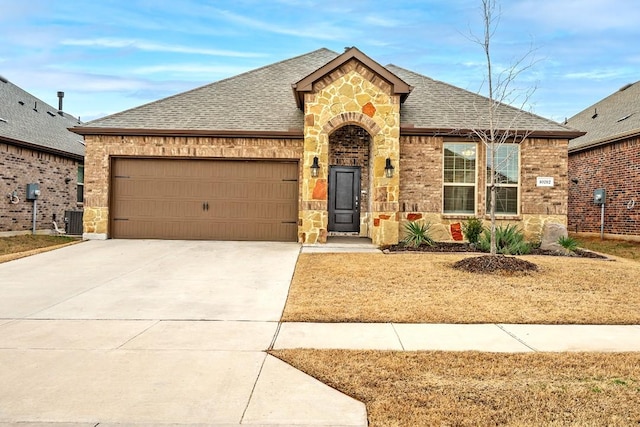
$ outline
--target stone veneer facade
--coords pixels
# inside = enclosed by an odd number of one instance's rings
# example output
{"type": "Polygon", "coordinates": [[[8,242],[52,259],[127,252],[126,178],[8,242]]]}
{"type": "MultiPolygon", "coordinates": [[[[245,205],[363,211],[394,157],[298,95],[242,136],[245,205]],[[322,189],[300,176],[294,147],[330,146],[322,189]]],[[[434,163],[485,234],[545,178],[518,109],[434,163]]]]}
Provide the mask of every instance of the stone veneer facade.
{"type": "Polygon", "coordinates": [[[398,242],[399,220],[399,185],[400,111],[400,96],[392,94],[390,85],[357,60],[352,59],[315,83],[312,93],[305,94],[304,154],[302,173],[302,201],[299,216],[299,238],[302,243],[325,243],[328,235],[328,198],[329,135],[344,125],[356,125],[366,130],[371,137],[368,169],[365,174],[369,177],[368,188],[362,188],[370,195],[368,205],[363,207],[365,223],[360,232],[368,234],[374,244],[380,245],[398,242]],[[392,178],[386,178],[384,169],[387,157],[391,159],[396,171],[392,178]],[[310,168],[314,157],[318,157],[321,168],[318,177],[311,177],[310,168]]]}

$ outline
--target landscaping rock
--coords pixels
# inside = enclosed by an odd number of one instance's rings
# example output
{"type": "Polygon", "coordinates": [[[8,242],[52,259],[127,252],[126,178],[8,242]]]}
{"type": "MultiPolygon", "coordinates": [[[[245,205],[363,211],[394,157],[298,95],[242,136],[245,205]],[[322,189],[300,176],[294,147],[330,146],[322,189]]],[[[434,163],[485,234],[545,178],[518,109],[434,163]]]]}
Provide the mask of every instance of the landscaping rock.
{"type": "Polygon", "coordinates": [[[558,242],[559,237],[567,237],[568,235],[567,229],[564,225],[556,223],[545,223],[543,230],[542,241],[539,249],[546,250],[551,250],[556,251],[565,252],[565,250],[558,242]]]}

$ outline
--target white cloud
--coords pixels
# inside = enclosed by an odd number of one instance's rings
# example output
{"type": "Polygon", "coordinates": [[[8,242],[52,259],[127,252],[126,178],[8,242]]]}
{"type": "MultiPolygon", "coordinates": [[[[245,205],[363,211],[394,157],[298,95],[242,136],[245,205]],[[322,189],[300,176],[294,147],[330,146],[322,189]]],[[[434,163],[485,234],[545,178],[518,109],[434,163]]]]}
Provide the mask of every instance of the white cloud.
{"type": "Polygon", "coordinates": [[[566,73],[564,77],[568,79],[575,79],[598,80],[609,80],[622,77],[627,74],[626,70],[622,69],[597,69],[581,72],[566,73]]]}
{"type": "Polygon", "coordinates": [[[210,75],[234,75],[242,73],[248,70],[249,67],[236,66],[230,65],[214,65],[192,64],[180,63],[182,64],[163,64],[136,68],[132,70],[132,74],[145,75],[162,73],[183,74],[210,75]]]}
{"type": "Polygon", "coordinates": [[[316,6],[315,2],[311,0],[277,0],[278,3],[288,5],[286,6],[305,7],[310,8],[316,6]]]}
{"type": "Polygon", "coordinates": [[[387,17],[372,15],[365,15],[362,20],[362,22],[368,25],[379,26],[377,27],[394,28],[403,24],[400,21],[387,17]]]}
{"type": "Polygon", "coordinates": [[[226,50],[201,48],[186,46],[156,43],[133,39],[100,38],[94,39],[66,39],[61,41],[61,45],[117,49],[126,48],[131,48],[144,51],[161,52],[181,53],[186,54],[193,54],[242,58],[248,58],[263,57],[267,55],[260,53],[226,50]]]}
{"type": "Polygon", "coordinates": [[[307,24],[295,21],[295,26],[289,27],[278,24],[275,24],[244,16],[225,10],[215,10],[219,16],[230,22],[247,27],[272,33],[297,37],[325,40],[338,40],[351,38],[351,33],[342,26],[336,26],[329,23],[325,23],[321,22],[307,25],[307,24]]]}

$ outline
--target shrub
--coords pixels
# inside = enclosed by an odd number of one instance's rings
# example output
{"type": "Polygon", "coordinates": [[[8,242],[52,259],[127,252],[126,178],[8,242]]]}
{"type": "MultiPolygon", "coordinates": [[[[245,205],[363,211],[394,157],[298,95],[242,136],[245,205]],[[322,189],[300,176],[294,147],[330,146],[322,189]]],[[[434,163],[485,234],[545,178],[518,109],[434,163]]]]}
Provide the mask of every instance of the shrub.
{"type": "Polygon", "coordinates": [[[578,247],[578,242],[574,239],[570,237],[561,236],[558,240],[558,244],[559,244],[564,248],[572,252],[574,252],[578,247]]]}
{"type": "Polygon", "coordinates": [[[482,221],[476,217],[472,217],[465,221],[462,225],[462,230],[469,243],[476,244],[478,241],[484,229],[482,221]]]}
{"type": "MultiPolygon", "coordinates": [[[[531,244],[525,241],[523,233],[514,225],[509,225],[505,226],[500,226],[496,227],[496,247],[497,253],[508,255],[523,255],[531,252],[531,244]]],[[[484,252],[490,252],[491,233],[489,229],[485,229],[477,243],[477,248],[484,252]]]]}
{"type": "Polygon", "coordinates": [[[417,247],[423,244],[425,244],[432,247],[435,242],[430,234],[430,223],[419,223],[415,221],[410,221],[404,224],[404,229],[406,235],[402,242],[408,246],[417,247]]]}

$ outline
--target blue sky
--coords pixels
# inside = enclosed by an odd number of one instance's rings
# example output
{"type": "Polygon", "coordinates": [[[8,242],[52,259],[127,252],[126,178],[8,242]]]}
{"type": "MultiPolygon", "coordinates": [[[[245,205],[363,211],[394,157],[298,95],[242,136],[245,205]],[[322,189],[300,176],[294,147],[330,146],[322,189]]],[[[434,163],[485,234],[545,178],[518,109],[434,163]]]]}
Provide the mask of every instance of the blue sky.
{"type": "MultiPolygon", "coordinates": [[[[340,52],[347,46],[355,46],[384,66],[391,63],[475,92],[483,93],[485,67],[482,49],[468,38],[469,33],[482,35],[480,0],[397,0],[391,1],[335,0],[245,0],[223,1],[187,0],[109,0],[91,1],[69,0],[0,0],[0,75],[52,105],[57,106],[56,91],[65,91],[65,110],[85,121],[130,108],[323,47],[340,52]]],[[[498,70],[506,68],[533,48],[536,63],[518,78],[514,88],[536,88],[527,107],[537,114],[559,121],[571,116],[612,93],[625,84],[640,80],[640,3],[636,0],[502,0],[500,23],[492,40],[493,62],[498,70]]]]}

